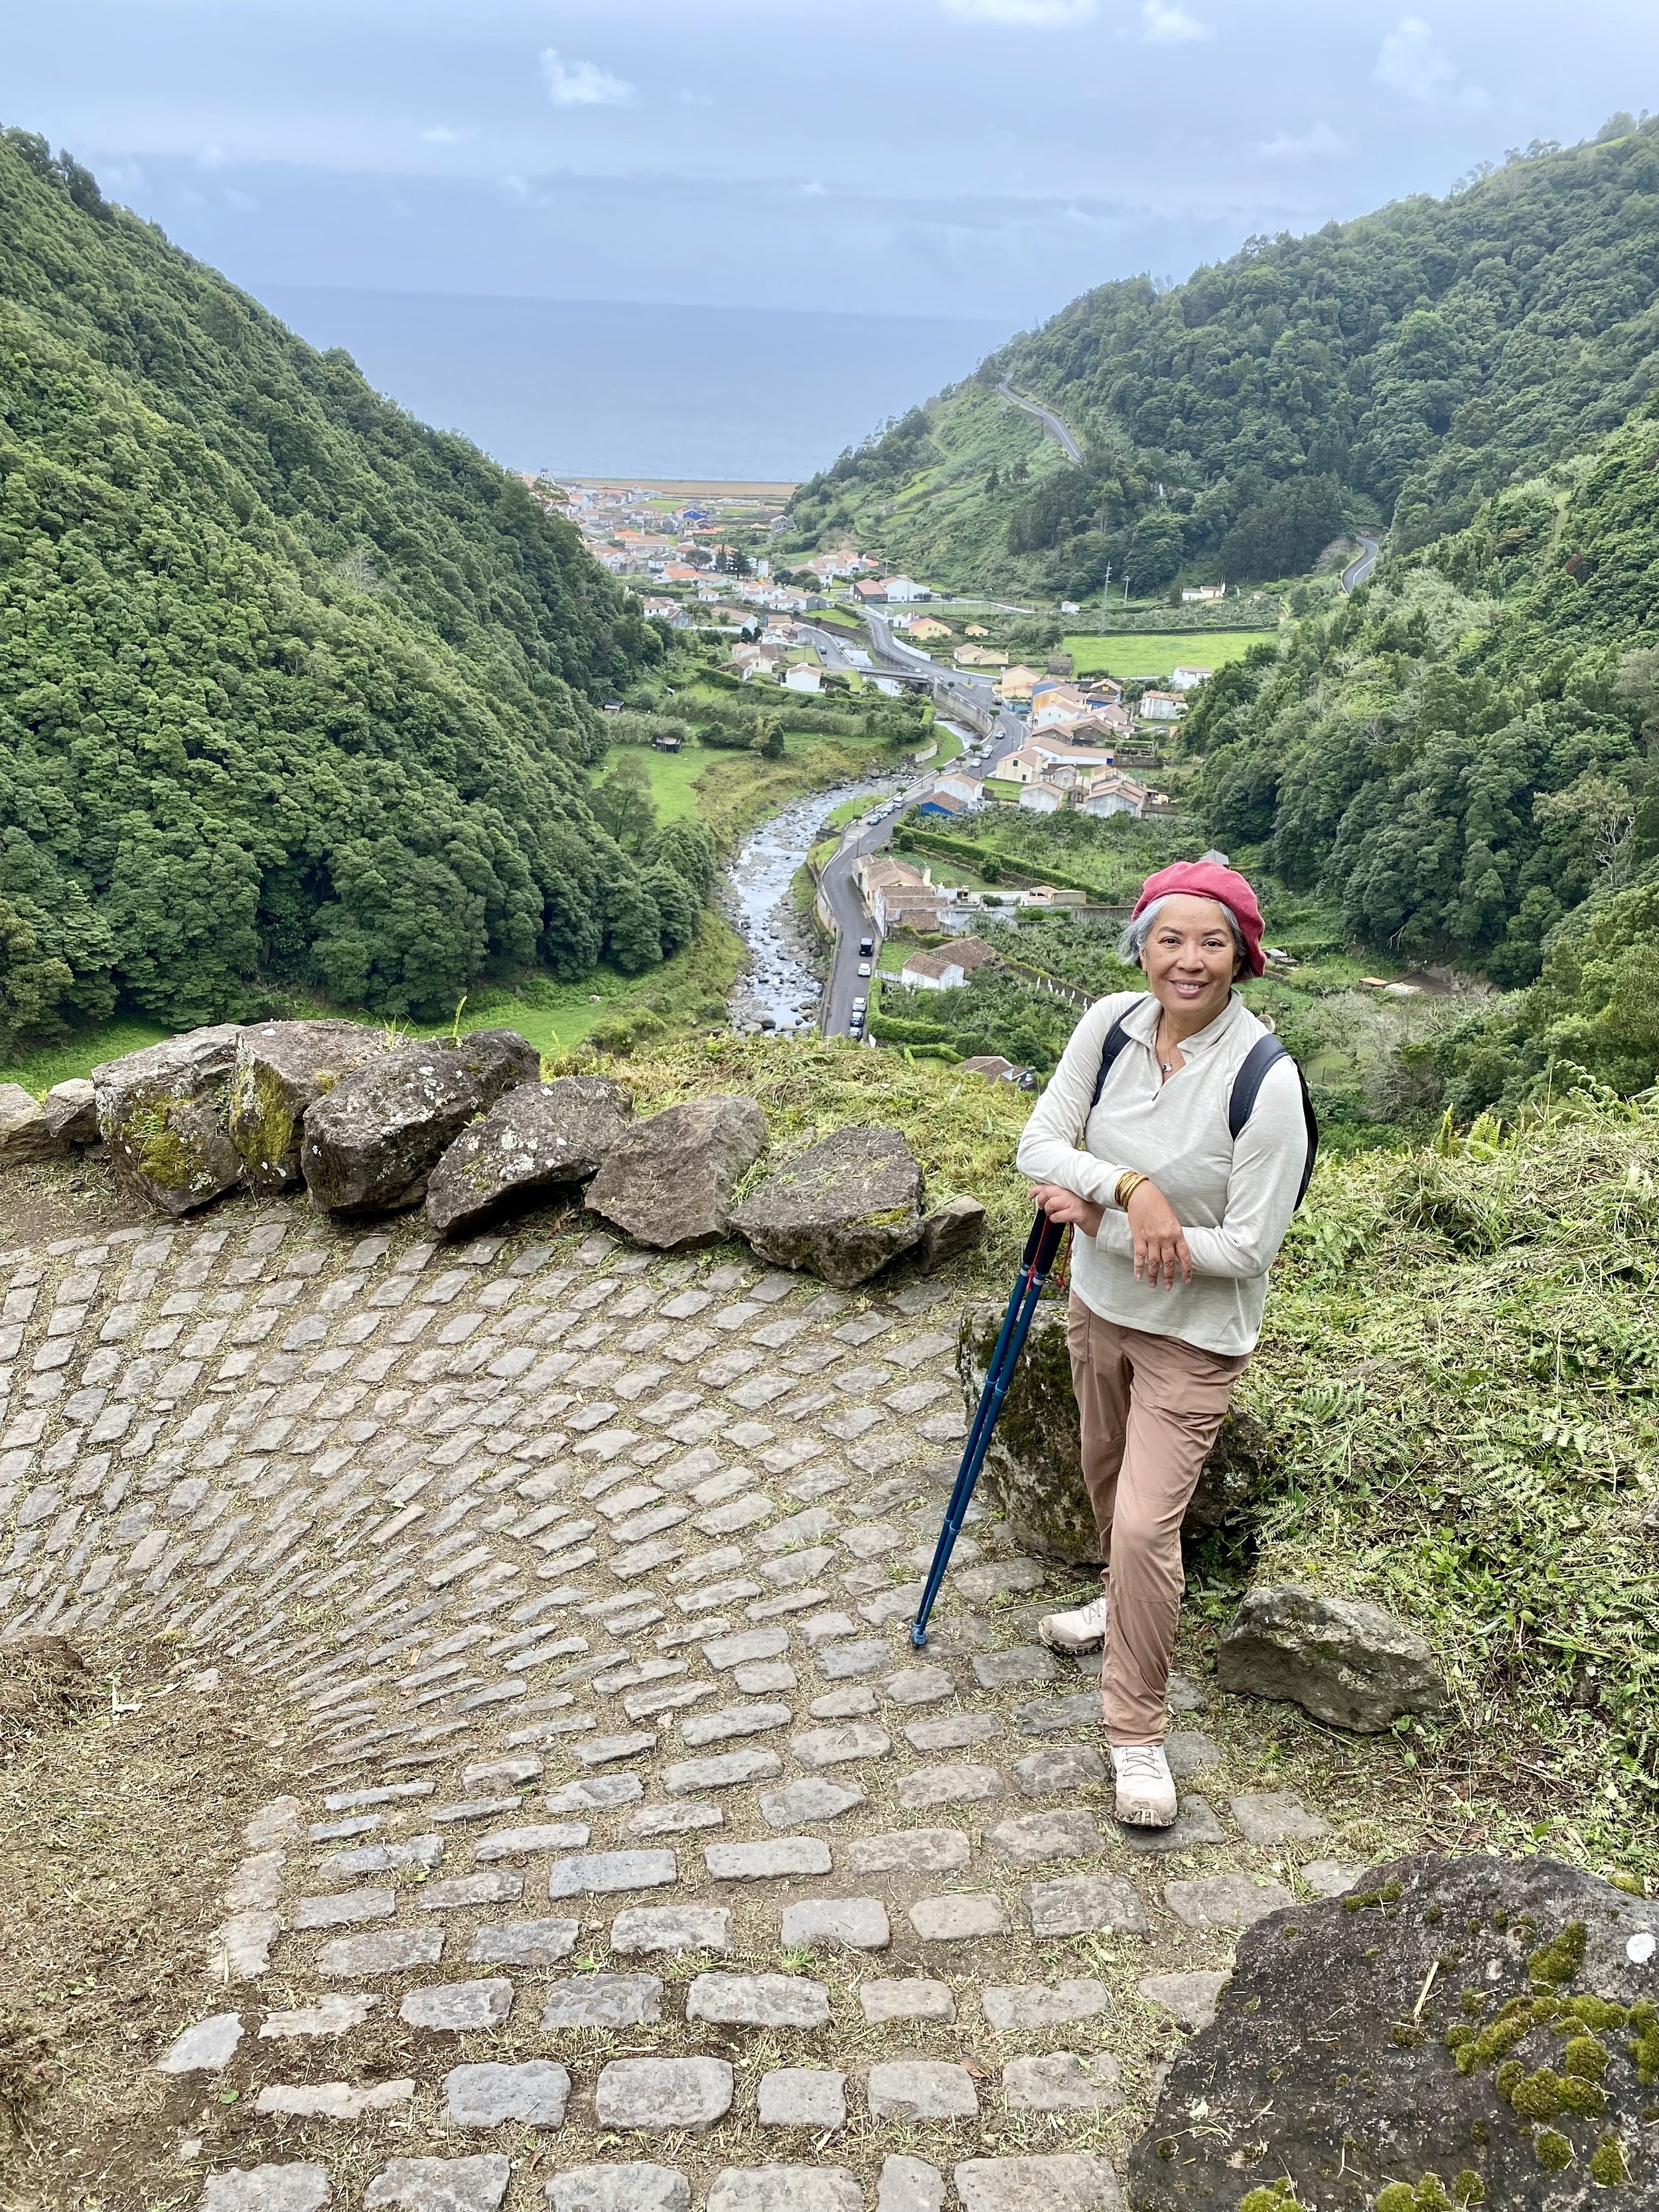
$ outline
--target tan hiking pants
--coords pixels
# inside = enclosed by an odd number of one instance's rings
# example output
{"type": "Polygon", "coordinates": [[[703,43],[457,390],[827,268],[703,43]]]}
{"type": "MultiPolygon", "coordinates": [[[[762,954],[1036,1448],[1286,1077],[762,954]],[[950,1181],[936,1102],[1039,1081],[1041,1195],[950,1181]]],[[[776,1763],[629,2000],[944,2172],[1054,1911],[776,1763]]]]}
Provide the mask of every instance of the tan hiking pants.
{"type": "Polygon", "coordinates": [[[1067,1313],[1067,1341],[1081,1425],[1083,1472],[1096,1522],[1110,1607],[1103,1666],[1103,1705],[1109,1741],[1115,1745],[1160,1743],[1165,1734],[1165,1693],[1184,1585],[1180,1537],[1182,1517],[1248,1357],[1213,1353],[1174,1338],[1139,1330],[1101,1318],[1073,1295],[1067,1313]]]}

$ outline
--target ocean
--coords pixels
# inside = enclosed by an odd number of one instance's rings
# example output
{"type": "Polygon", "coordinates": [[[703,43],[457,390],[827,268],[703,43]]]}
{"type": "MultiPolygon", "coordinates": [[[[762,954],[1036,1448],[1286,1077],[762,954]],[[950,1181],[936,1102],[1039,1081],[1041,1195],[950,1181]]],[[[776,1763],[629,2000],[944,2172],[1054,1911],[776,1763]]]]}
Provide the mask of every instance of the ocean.
{"type": "Polygon", "coordinates": [[[346,348],[374,386],[425,422],[460,431],[507,466],[560,475],[799,482],[884,422],[964,375],[1012,333],[1004,323],[984,320],[278,287],[261,288],[263,302],[313,345],[346,348]]]}

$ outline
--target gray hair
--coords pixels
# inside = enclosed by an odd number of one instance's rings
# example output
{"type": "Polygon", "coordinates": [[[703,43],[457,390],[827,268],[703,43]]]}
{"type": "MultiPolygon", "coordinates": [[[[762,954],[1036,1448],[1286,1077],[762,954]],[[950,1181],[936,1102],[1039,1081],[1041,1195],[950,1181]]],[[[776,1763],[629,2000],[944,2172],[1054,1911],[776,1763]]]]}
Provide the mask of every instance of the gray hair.
{"type": "MultiPolygon", "coordinates": [[[[1171,897],[1192,894],[1167,893],[1155,899],[1125,927],[1118,944],[1118,957],[1127,964],[1140,965],[1142,956],[1159,915],[1171,897]]],[[[1218,901],[1231,928],[1237,957],[1248,960],[1248,948],[1240,926],[1231,908],[1218,901]]]]}

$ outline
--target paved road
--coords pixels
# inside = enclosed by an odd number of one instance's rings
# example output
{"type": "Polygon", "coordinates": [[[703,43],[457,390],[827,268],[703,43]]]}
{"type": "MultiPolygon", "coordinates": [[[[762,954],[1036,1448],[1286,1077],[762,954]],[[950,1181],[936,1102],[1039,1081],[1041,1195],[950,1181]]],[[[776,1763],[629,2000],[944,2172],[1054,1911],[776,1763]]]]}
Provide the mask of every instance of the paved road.
{"type": "Polygon", "coordinates": [[[1018,392],[1004,381],[997,386],[999,392],[1017,407],[1041,423],[1044,429],[1057,441],[1071,462],[1080,466],[1084,459],[1081,448],[1073,434],[1058,414],[1042,404],[1018,392]]]}
{"type": "MultiPolygon", "coordinates": [[[[864,907],[853,872],[859,857],[888,845],[897,815],[873,826],[860,822],[850,827],[823,872],[823,890],[836,927],[830,974],[820,1007],[820,1025],[825,1035],[846,1034],[855,996],[868,997],[870,979],[859,977],[859,942],[866,934],[881,941],[864,907]]],[[[965,704],[977,713],[996,712],[991,742],[975,765],[988,773],[1023,742],[1026,729],[1022,719],[996,704],[992,679],[939,665],[923,652],[895,638],[886,617],[872,610],[864,611],[871,641],[868,660],[876,667],[929,676],[938,714],[948,720],[965,704]]],[[[827,665],[851,666],[844,639],[822,626],[806,625],[827,665]]],[[[895,787],[895,795],[910,799],[930,787],[934,777],[930,770],[895,787]]],[[[965,720],[958,728],[965,744],[978,741],[975,726],[965,720]]],[[[887,802],[872,798],[870,811],[887,802]]]]}
{"type": "Polygon", "coordinates": [[[1361,554],[1343,570],[1341,577],[1341,585],[1345,592],[1351,592],[1370,580],[1380,555],[1380,541],[1364,532],[1357,532],[1362,548],[1361,554]]]}

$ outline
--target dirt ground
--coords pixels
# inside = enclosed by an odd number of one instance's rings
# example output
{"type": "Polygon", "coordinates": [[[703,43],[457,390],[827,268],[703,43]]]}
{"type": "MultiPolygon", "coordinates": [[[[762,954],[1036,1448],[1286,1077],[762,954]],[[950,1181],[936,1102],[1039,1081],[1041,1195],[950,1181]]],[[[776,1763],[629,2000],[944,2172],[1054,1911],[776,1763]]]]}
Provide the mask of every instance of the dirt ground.
{"type": "Polygon", "coordinates": [[[222,1668],[204,1671],[164,1638],[137,1647],[85,1645],[87,1696],[76,1712],[49,1699],[21,1717],[0,1771],[0,2199],[9,2212],[155,2212],[192,2200],[200,2188],[179,2163],[179,2130],[147,2069],[179,2026],[203,2011],[203,1957],[210,1932],[223,1917],[219,1895],[241,1849],[241,1822],[283,1787],[289,1774],[281,1734],[261,1724],[259,1686],[222,1668]]]}

